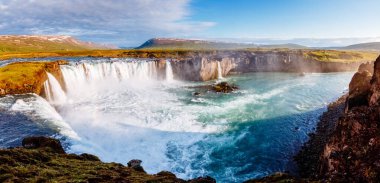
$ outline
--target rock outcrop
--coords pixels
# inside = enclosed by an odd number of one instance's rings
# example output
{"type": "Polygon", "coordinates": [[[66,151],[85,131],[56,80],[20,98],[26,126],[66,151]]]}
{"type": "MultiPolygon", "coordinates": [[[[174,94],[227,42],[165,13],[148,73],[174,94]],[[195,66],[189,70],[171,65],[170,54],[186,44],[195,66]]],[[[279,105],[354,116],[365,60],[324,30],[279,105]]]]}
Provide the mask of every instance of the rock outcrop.
{"type": "Polygon", "coordinates": [[[262,182],[276,180],[272,182],[288,181],[293,182],[359,182],[380,182],[380,96],[380,57],[378,57],[374,64],[374,69],[371,69],[371,63],[363,64],[359,67],[358,71],[353,77],[349,87],[349,94],[342,97],[335,102],[329,105],[328,109],[321,117],[315,133],[310,134],[310,139],[295,157],[295,160],[299,168],[299,174],[302,179],[289,178],[286,174],[284,177],[274,175],[268,176],[262,179],[251,180],[251,182],[262,182]]]}
{"type": "Polygon", "coordinates": [[[46,72],[51,73],[60,83],[63,88],[65,88],[63,77],[61,72],[60,65],[67,64],[67,62],[62,60],[51,62],[22,62],[12,63],[0,68],[0,97],[9,94],[16,94],[35,93],[39,95],[44,96],[44,82],[48,79],[46,72]]]}
{"type": "MultiPolygon", "coordinates": [[[[358,182],[380,182],[380,103],[379,99],[380,93],[380,56],[375,62],[373,78],[369,81],[368,79],[358,81],[354,76],[352,83],[352,86],[364,86],[362,88],[364,92],[358,96],[362,101],[355,103],[357,105],[351,107],[339,120],[335,129],[324,149],[324,151],[320,158],[320,177],[333,181],[358,182]],[[369,86],[361,82],[368,82],[369,86]]],[[[362,73],[367,71],[359,72],[357,73],[362,73]]]]}
{"type": "Polygon", "coordinates": [[[216,183],[215,179],[208,177],[201,177],[187,181],[177,178],[172,172],[163,171],[152,175],[144,172],[140,160],[133,160],[128,163],[128,167],[118,163],[104,163],[100,161],[98,157],[88,154],[83,154],[79,155],[73,154],[66,154],[63,150],[62,146],[58,140],[46,137],[31,137],[23,140],[23,147],[7,149],[0,149],[0,182],[125,182],[142,183],[151,182],[180,183],[216,183]]]}
{"type": "Polygon", "coordinates": [[[322,117],[316,133],[311,135],[309,142],[307,143],[296,157],[300,170],[300,175],[311,180],[321,180],[331,182],[380,182],[380,103],[379,99],[380,93],[380,56],[374,64],[373,77],[370,69],[367,64],[360,66],[358,71],[353,77],[349,87],[349,93],[346,102],[345,111],[342,110],[344,102],[340,99],[339,105],[329,109],[322,117]]]}
{"type": "Polygon", "coordinates": [[[221,66],[223,76],[231,74],[254,72],[294,72],[298,73],[309,72],[331,72],[354,71],[356,70],[362,62],[344,63],[346,62],[326,62],[318,61],[312,58],[307,57],[301,50],[288,50],[286,51],[232,51],[218,52],[203,54],[195,54],[179,59],[173,60],[172,66],[175,78],[183,80],[198,81],[203,81],[217,79],[217,75],[218,71],[217,62],[219,62],[221,66]]]}
{"type": "Polygon", "coordinates": [[[221,82],[219,83],[218,83],[212,86],[212,91],[217,92],[225,93],[229,93],[233,91],[238,89],[238,87],[234,85],[231,85],[226,82],[221,82]]]}

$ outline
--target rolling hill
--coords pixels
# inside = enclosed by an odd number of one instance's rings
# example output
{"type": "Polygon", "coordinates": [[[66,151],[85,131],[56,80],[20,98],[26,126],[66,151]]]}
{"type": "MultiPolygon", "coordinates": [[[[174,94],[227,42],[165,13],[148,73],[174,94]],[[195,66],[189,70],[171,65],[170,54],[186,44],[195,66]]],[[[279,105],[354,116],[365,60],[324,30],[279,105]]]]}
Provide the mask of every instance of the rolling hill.
{"type": "Polygon", "coordinates": [[[64,51],[88,50],[101,49],[108,49],[109,47],[92,43],[90,42],[86,42],[78,40],[73,37],[69,36],[54,36],[20,35],[0,35],[0,52],[33,52],[64,51]]]}
{"type": "Polygon", "coordinates": [[[135,49],[229,49],[250,48],[257,48],[257,45],[253,44],[233,43],[224,42],[220,42],[201,40],[182,39],[164,38],[154,38],[147,41],[140,46],[135,49]]]}
{"type": "Polygon", "coordinates": [[[371,43],[366,43],[356,44],[341,48],[341,49],[350,50],[358,50],[375,51],[380,51],[380,42],[369,42],[371,43]]]}

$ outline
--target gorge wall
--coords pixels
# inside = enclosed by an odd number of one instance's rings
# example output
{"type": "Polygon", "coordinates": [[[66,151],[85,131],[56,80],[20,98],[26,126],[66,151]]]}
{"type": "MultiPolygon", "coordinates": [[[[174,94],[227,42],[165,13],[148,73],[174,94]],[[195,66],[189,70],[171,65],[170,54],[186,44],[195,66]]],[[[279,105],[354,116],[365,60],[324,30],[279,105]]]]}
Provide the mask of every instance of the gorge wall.
{"type": "Polygon", "coordinates": [[[253,72],[331,72],[354,71],[357,69],[362,62],[345,63],[343,62],[324,62],[311,59],[304,55],[302,51],[270,51],[250,52],[250,51],[211,53],[210,54],[198,55],[188,58],[172,60],[173,71],[175,78],[182,80],[201,81],[211,80],[217,78],[217,62],[219,62],[221,66],[223,76],[233,74],[253,72]]]}
{"type": "Polygon", "coordinates": [[[313,180],[321,180],[329,182],[380,182],[380,80],[380,58],[379,56],[374,64],[362,64],[357,72],[353,77],[349,85],[349,93],[341,98],[336,102],[330,105],[327,112],[322,116],[316,133],[311,135],[309,141],[295,158],[299,166],[301,176],[313,180]]]}
{"type": "MultiPolygon", "coordinates": [[[[357,69],[362,62],[337,62],[319,61],[305,55],[304,51],[296,50],[291,50],[279,51],[274,50],[270,51],[228,51],[202,52],[192,52],[186,55],[180,56],[173,59],[151,59],[143,62],[154,62],[154,64],[149,64],[149,68],[144,69],[155,72],[153,78],[161,80],[166,78],[169,64],[174,79],[192,81],[204,81],[216,79],[220,77],[235,74],[253,72],[294,72],[298,73],[307,72],[330,72],[353,71],[357,69]]],[[[68,63],[60,60],[55,62],[41,62],[19,63],[13,63],[0,68],[1,78],[0,95],[28,93],[35,93],[45,97],[44,88],[44,83],[47,79],[47,72],[52,73],[61,85],[64,91],[66,88],[61,69],[61,64],[66,64],[68,63]]],[[[126,63],[111,61],[105,67],[99,66],[103,68],[108,67],[110,71],[103,70],[102,76],[107,75],[105,72],[112,72],[115,77],[122,77],[123,73],[129,75],[124,72],[136,73],[128,70],[133,69],[139,69],[133,66],[125,68],[118,65],[126,63]]],[[[89,74],[84,64],[79,65],[83,65],[85,74],[88,78],[89,74]]],[[[150,72],[148,77],[152,77],[152,72],[150,72]]],[[[135,63],[141,61],[136,59],[135,63]]]]}

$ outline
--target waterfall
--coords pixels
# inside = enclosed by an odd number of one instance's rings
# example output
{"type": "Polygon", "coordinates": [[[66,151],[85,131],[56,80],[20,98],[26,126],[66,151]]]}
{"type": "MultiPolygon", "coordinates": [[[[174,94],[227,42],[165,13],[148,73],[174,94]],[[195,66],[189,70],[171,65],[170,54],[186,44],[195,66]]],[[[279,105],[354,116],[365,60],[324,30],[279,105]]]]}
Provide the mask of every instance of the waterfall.
{"type": "Polygon", "coordinates": [[[66,102],[67,98],[65,93],[57,80],[52,74],[48,73],[47,72],[48,79],[44,84],[45,92],[47,99],[50,103],[53,103],[58,104],[66,102]]]}
{"type": "Polygon", "coordinates": [[[217,74],[218,79],[223,79],[222,73],[222,69],[220,63],[221,62],[217,62],[217,66],[218,76],[217,74]]]}
{"type": "Polygon", "coordinates": [[[73,94],[77,93],[81,91],[89,91],[91,86],[95,89],[102,84],[109,84],[117,82],[124,82],[129,80],[132,82],[136,82],[143,81],[139,83],[143,83],[153,79],[157,79],[157,70],[155,62],[145,61],[120,61],[116,62],[88,62],[75,65],[65,65],[61,66],[61,70],[63,75],[67,90],[68,93],[73,94]]]}
{"type": "Polygon", "coordinates": [[[53,101],[53,99],[51,93],[51,88],[48,80],[47,79],[44,83],[44,89],[47,101],[53,101]]]}
{"type": "Polygon", "coordinates": [[[173,74],[172,67],[170,61],[167,60],[166,63],[166,81],[170,82],[173,81],[173,74]]]}

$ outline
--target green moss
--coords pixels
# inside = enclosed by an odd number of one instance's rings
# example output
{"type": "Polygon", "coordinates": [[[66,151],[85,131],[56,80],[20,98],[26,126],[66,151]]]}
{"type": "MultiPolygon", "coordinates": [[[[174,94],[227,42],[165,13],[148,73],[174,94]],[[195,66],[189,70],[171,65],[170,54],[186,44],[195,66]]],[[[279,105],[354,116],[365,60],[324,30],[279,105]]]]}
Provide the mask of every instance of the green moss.
{"type": "Polygon", "coordinates": [[[305,57],[311,59],[324,62],[356,62],[373,61],[377,59],[378,53],[373,52],[353,51],[347,51],[327,50],[311,50],[309,51],[305,51],[304,54],[305,57]]]}

